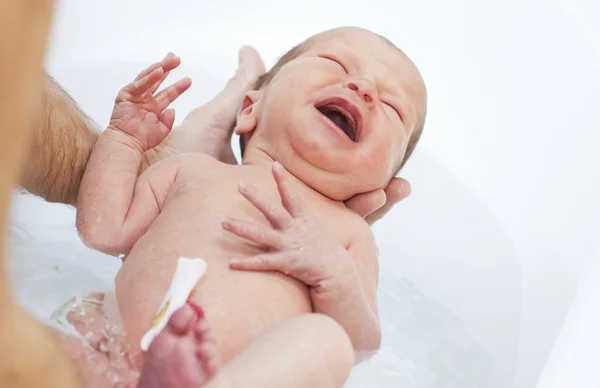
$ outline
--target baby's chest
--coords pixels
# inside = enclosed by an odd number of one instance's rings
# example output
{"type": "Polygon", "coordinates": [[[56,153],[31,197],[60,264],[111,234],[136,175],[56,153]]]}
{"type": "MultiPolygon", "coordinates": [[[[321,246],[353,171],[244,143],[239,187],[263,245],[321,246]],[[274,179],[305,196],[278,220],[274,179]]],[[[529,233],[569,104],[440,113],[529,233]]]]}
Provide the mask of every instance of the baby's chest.
{"type": "MultiPolygon", "coordinates": [[[[179,187],[176,194],[178,205],[177,212],[197,220],[202,223],[220,227],[222,221],[232,217],[252,224],[274,229],[278,229],[277,225],[272,225],[269,221],[269,217],[257,205],[240,193],[239,187],[240,183],[252,184],[255,197],[260,197],[267,208],[277,207],[281,211],[285,212],[290,218],[295,219],[282,203],[279,192],[271,176],[264,176],[250,173],[242,175],[232,174],[215,177],[199,179],[186,179],[179,187]]],[[[325,232],[321,235],[315,235],[316,238],[327,238],[334,239],[345,247],[349,244],[354,229],[355,219],[346,209],[336,206],[331,202],[315,196],[303,196],[299,192],[308,210],[308,220],[303,220],[299,216],[295,221],[300,224],[308,221],[308,225],[313,225],[317,230],[325,232]]]]}

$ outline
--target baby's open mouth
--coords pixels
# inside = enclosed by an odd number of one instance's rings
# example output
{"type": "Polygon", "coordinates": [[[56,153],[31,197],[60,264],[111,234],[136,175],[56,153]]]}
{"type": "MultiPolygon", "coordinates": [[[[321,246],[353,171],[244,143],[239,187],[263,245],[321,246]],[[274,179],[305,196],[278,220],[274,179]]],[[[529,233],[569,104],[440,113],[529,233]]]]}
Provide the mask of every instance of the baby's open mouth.
{"type": "Polygon", "coordinates": [[[357,141],[358,129],[356,121],[352,114],[347,110],[343,107],[333,103],[322,105],[316,108],[325,116],[345,133],[351,141],[355,142],[357,141]]]}

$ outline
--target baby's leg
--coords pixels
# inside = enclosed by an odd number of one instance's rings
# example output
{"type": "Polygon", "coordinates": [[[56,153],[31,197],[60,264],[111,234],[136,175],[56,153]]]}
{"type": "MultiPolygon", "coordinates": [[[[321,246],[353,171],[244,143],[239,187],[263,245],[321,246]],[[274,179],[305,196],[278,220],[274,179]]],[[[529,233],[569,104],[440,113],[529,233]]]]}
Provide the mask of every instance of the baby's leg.
{"type": "Polygon", "coordinates": [[[354,364],[354,352],[349,338],[341,326],[327,316],[313,313],[304,315],[285,321],[269,330],[260,336],[235,358],[229,363],[221,368],[213,380],[206,387],[214,388],[229,387],[266,388],[270,387],[307,388],[339,388],[343,386],[354,364]]]}
{"type": "Polygon", "coordinates": [[[219,364],[216,358],[216,343],[200,308],[189,303],[173,314],[167,325],[152,343],[146,355],[138,388],[168,388],[173,387],[184,388],[209,387],[214,388],[257,387],[338,388],[343,386],[354,363],[354,355],[351,343],[343,328],[332,319],[326,316],[317,314],[308,314],[283,322],[260,336],[254,341],[234,359],[217,371],[219,364]]]}

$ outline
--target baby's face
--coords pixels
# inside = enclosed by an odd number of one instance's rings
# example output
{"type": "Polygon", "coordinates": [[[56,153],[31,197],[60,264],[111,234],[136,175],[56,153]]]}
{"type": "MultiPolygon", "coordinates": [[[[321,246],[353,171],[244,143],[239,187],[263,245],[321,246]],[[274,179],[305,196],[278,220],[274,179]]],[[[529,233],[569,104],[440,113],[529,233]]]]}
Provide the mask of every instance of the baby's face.
{"type": "Polygon", "coordinates": [[[413,63],[401,52],[376,34],[356,28],[345,28],[325,32],[311,39],[305,52],[297,58],[284,65],[255,101],[253,112],[256,118],[256,130],[248,146],[260,147],[285,166],[290,172],[316,190],[333,199],[345,200],[356,194],[385,187],[403,160],[409,140],[424,115],[426,94],[423,80],[413,63]]]}

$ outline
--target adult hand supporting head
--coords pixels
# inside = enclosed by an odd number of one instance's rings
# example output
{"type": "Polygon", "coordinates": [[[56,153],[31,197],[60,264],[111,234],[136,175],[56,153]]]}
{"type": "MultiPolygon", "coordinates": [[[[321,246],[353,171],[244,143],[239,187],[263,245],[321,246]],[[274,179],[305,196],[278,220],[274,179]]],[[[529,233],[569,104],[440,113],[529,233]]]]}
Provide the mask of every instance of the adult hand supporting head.
{"type": "Polygon", "coordinates": [[[393,178],[384,190],[379,189],[366,193],[359,194],[346,201],[346,206],[364,218],[371,226],[380,219],[392,209],[394,205],[406,198],[411,194],[411,187],[409,182],[402,178],[393,178]]]}

